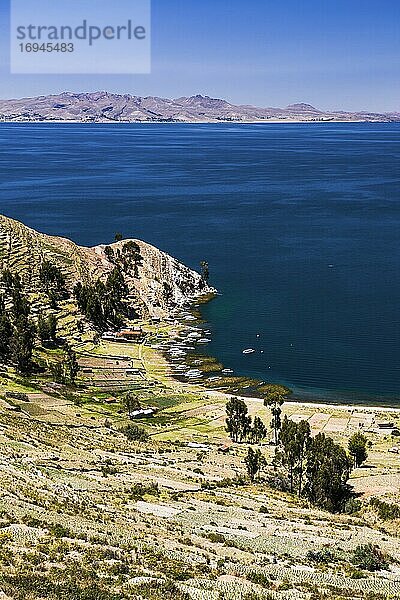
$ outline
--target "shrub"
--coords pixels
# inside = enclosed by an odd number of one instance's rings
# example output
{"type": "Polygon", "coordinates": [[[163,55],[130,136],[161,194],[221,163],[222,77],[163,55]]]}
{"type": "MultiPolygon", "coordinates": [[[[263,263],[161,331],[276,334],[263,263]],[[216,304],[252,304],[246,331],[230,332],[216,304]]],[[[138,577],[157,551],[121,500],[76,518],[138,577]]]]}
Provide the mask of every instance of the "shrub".
{"type": "Polygon", "coordinates": [[[213,532],[209,532],[206,537],[212,542],[215,543],[224,543],[226,540],[224,535],[219,533],[213,532]]]}
{"type": "MultiPolygon", "coordinates": [[[[18,573],[13,575],[7,574],[0,575],[0,584],[5,593],[11,594],[15,600],[25,600],[28,598],[45,598],[49,600],[123,600],[124,596],[103,589],[96,583],[89,583],[86,585],[80,582],[70,581],[58,581],[54,582],[44,576],[30,573],[18,573]]],[[[186,598],[175,596],[176,600],[186,600],[186,598]]]]}
{"type": "Polygon", "coordinates": [[[378,546],[371,543],[364,545],[360,545],[354,550],[352,561],[355,566],[362,569],[370,571],[376,571],[388,568],[388,557],[382,552],[378,546]]]}
{"type": "Polygon", "coordinates": [[[388,503],[378,499],[379,498],[372,498],[370,501],[370,505],[376,510],[380,519],[385,520],[392,520],[400,518],[400,506],[392,503],[388,503]]]}
{"type": "Polygon", "coordinates": [[[104,464],[101,465],[102,476],[104,477],[108,477],[110,475],[115,475],[118,471],[116,467],[112,465],[111,460],[107,459],[104,464]]]}
{"type": "Polygon", "coordinates": [[[158,496],[160,493],[158,483],[152,482],[146,485],[141,483],[137,483],[132,487],[131,495],[132,499],[142,499],[144,495],[158,496]]]}
{"type": "Polygon", "coordinates": [[[345,503],[344,508],[344,512],[349,515],[354,514],[360,511],[362,507],[362,504],[360,500],[355,498],[349,498],[345,503]]]}
{"type": "Polygon", "coordinates": [[[49,526],[49,533],[53,536],[59,538],[65,537],[69,537],[70,533],[69,529],[60,524],[56,523],[58,524],[53,524],[49,526]]]}
{"type": "Polygon", "coordinates": [[[333,562],[335,558],[334,554],[329,550],[323,549],[324,550],[315,551],[311,550],[307,552],[306,557],[307,560],[318,564],[325,564],[333,562]]]}
{"type": "Polygon", "coordinates": [[[246,578],[253,583],[260,585],[264,587],[270,587],[270,581],[267,576],[266,576],[262,573],[254,572],[256,571],[252,571],[248,573],[247,572],[246,578]]]}
{"type": "Polygon", "coordinates": [[[29,398],[27,394],[25,393],[8,391],[6,393],[6,398],[15,399],[24,402],[29,402],[29,398]]]}
{"type": "Polygon", "coordinates": [[[260,595],[253,591],[249,592],[248,592],[243,596],[243,600],[265,600],[265,596],[263,596],[261,597],[260,595]]]}
{"type": "Polygon", "coordinates": [[[146,442],[149,440],[149,436],[144,428],[134,424],[130,424],[119,431],[127,437],[127,439],[131,441],[146,442]]]}

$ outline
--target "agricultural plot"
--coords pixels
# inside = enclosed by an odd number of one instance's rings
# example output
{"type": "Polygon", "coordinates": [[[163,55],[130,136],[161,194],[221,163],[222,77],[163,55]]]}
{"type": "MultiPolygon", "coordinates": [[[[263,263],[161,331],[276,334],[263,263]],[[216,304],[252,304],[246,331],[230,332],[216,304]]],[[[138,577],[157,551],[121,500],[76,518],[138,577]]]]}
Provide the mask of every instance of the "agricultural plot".
{"type": "MultiPolygon", "coordinates": [[[[168,377],[169,368],[162,356],[149,346],[105,344],[95,348],[90,343],[80,348],[78,387],[74,390],[32,388],[14,379],[3,380],[0,408],[0,591],[13,600],[51,598],[164,600],[169,589],[176,600],[315,600],[325,598],[400,598],[400,553],[399,520],[382,521],[368,504],[371,496],[399,503],[400,457],[387,452],[394,441],[387,435],[371,431],[368,465],[354,471],[350,482],[361,495],[362,508],[353,515],[333,515],[311,507],[306,502],[271,488],[264,480],[252,485],[245,477],[244,460],[248,444],[231,444],[225,429],[225,395],[178,382],[168,377]],[[136,395],[142,405],[157,407],[155,417],[136,423],[148,433],[148,441],[130,441],[122,431],[130,423],[122,404],[125,389],[136,395]],[[389,569],[375,573],[355,569],[350,557],[359,544],[375,544],[390,557],[389,569]],[[5,398],[7,388],[26,394],[26,401],[5,398]],[[328,554],[330,560],[320,563],[310,560],[310,550],[316,556],[328,554]],[[68,590],[59,587],[61,582],[68,582],[68,590]]],[[[350,431],[369,428],[376,415],[334,407],[321,408],[287,403],[283,412],[296,421],[309,420],[313,433],[328,432],[345,447],[350,431]]],[[[260,401],[248,400],[249,413],[269,422],[270,412],[260,401]]],[[[271,470],[274,449],[266,440],[260,447],[271,470]]],[[[398,422],[398,414],[384,416],[398,422]]]]}

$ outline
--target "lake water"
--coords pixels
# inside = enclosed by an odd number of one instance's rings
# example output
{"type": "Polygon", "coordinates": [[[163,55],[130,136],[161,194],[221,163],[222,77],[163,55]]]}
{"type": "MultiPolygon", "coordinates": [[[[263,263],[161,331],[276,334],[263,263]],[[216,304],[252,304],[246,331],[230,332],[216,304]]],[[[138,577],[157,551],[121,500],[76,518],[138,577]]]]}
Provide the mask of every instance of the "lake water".
{"type": "Polygon", "coordinates": [[[112,241],[116,231],[149,241],[195,268],[203,258],[210,262],[211,280],[222,294],[203,311],[211,326],[214,338],[207,351],[241,374],[290,385],[298,398],[347,399],[396,402],[400,394],[400,278],[399,274],[400,174],[400,124],[114,125],[0,124],[0,211],[44,232],[70,237],[80,244],[92,245],[112,241]],[[242,355],[245,348],[255,348],[256,354],[242,355]]]}

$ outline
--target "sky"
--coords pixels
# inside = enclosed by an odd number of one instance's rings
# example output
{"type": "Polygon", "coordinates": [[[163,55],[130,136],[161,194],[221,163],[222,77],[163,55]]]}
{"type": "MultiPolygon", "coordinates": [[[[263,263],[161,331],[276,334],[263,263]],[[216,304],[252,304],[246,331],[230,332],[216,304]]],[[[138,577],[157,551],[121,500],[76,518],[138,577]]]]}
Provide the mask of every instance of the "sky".
{"type": "MultiPolygon", "coordinates": [[[[145,75],[11,75],[9,64],[9,0],[0,0],[0,98],[15,98],[68,91],[83,92],[102,90],[146,96],[151,95],[172,98],[202,94],[226,99],[234,103],[281,107],[297,102],[305,102],[326,110],[338,109],[382,111],[400,111],[400,0],[286,0],[282,2],[266,0],[152,0],[152,72],[145,75]]],[[[129,0],[113,0],[114,4],[125,5],[129,15],[129,0]]],[[[67,2],[72,6],[80,0],[56,0],[67,2]]]]}

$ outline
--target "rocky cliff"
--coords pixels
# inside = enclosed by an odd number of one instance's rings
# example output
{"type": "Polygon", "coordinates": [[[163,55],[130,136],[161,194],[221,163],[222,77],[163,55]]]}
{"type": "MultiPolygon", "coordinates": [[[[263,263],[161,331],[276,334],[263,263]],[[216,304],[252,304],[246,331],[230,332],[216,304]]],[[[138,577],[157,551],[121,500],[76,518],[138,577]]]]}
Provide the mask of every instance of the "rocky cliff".
{"type": "MultiPolygon", "coordinates": [[[[75,284],[79,281],[85,284],[93,283],[98,279],[105,280],[107,276],[115,267],[115,263],[109,258],[111,254],[118,256],[123,250],[124,245],[130,240],[124,240],[107,246],[103,245],[92,248],[82,247],[67,239],[42,234],[14,220],[0,215],[0,270],[8,269],[20,275],[25,292],[31,301],[34,314],[45,313],[51,310],[49,300],[43,292],[39,274],[40,268],[44,261],[49,261],[62,270],[70,297],[60,303],[59,317],[70,324],[70,329],[76,333],[77,320],[86,321],[80,314],[72,293],[75,284]]],[[[124,275],[128,290],[128,299],[141,317],[155,316],[160,317],[168,316],[172,309],[190,303],[196,296],[213,291],[204,286],[200,275],[182,264],[171,256],[140,240],[132,240],[137,244],[139,260],[136,268],[125,270],[124,275]]]]}

